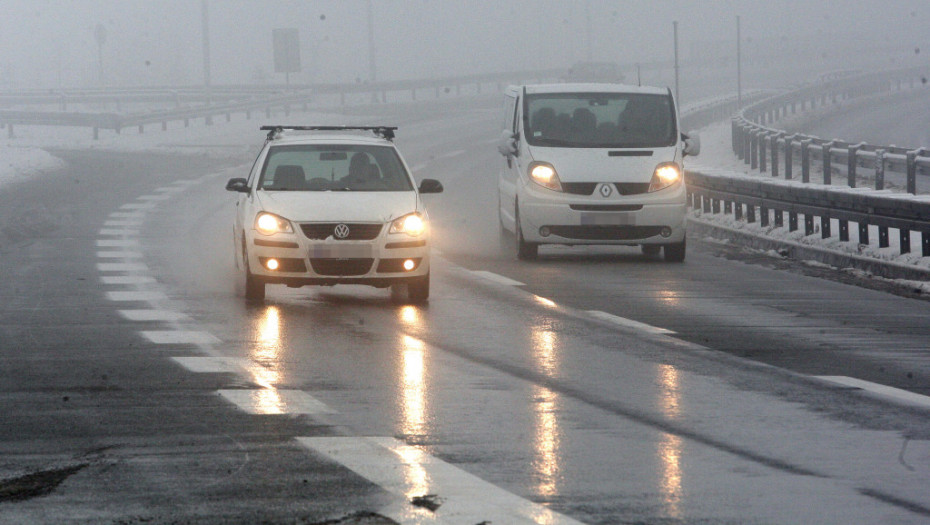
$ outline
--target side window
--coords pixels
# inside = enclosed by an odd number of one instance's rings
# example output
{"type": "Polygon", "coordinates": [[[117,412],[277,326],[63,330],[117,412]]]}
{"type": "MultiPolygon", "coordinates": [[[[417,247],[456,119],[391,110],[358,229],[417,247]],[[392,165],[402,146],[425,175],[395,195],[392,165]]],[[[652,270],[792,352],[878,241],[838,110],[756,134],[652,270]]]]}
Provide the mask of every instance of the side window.
{"type": "Polygon", "coordinates": [[[504,103],[504,117],[501,129],[513,131],[516,129],[516,104],[517,98],[506,95],[504,103]]]}

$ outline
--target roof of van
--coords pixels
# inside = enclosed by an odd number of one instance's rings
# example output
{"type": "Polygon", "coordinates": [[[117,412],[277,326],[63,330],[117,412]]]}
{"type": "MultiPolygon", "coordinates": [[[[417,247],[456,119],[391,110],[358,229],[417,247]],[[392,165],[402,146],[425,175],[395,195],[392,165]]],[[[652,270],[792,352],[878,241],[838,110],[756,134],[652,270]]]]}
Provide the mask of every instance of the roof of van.
{"type": "MultiPolygon", "coordinates": [[[[526,92],[530,94],[549,93],[630,93],[667,95],[669,92],[667,88],[663,88],[648,86],[640,86],[610,83],[555,83],[551,84],[543,84],[525,85],[526,92]]],[[[511,94],[515,94],[525,86],[508,86],[507,91],[511,94]]]]}

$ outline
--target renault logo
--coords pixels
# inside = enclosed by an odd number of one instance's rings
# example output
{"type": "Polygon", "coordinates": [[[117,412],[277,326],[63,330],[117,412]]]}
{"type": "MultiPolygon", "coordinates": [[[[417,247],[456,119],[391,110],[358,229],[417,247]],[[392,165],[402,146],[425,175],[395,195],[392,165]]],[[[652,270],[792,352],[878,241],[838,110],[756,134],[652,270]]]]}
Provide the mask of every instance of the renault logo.
{"type": "Polygon", "coordinates": [[[341,239],[345,239],[349,236],[350,232],[349,226],[345,224],[338,224],[334,230],[334,234],[336,238],[341,239]]]}
{"type": "Polygon", "coordinates": [[[612,193],[612,189],[611,185],[605,183],[600,186],[599,193],[605,198],[609,197],[612,193]]]}

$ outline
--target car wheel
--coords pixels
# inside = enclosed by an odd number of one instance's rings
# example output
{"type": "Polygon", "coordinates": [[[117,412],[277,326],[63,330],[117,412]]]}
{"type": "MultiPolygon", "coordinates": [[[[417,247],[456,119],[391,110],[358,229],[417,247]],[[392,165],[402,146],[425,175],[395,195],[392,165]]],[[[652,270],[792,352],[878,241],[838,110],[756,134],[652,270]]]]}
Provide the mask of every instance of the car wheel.
{"type": "Polygon", "coordinates": [[[408,300],[412,303],[418,304],[426,302],[428,300],[430,292],[430,274],[428,273],[424,276],[416,279],[407,283],[407,290],[408,300]]]}
{"type": "Polygon", "coordinates": [[[668,244],[664,246],[664,259],[668,262],[675,262],[679,263],[684,261],[686,252],[686,241],[684,239],[679,243],[668,244]]]}
{"type": "Polygon", "coordinates": [[[522,232],[522,228],[519,216],[519,210],[515,209],[515,231],[517,250],[517,258],[521,260],[529,260],[536,259],[538,255],[538,243],[525,242],[522,232]]]}
{"type": "Polygon", "coordinates": [[[659,245],[641,245],[641,249],[643,254],[647,256],[652,257],[657,256],[660,252],[663,246],[659,245]]]}
{"type": "Polygon", "coordinates": [[[265,284],[261,279],[250,272],[248,255],[243,241],[243,265],[245,296],[245,300],[257,302],[264,301],[265,297],[265,284]]]}

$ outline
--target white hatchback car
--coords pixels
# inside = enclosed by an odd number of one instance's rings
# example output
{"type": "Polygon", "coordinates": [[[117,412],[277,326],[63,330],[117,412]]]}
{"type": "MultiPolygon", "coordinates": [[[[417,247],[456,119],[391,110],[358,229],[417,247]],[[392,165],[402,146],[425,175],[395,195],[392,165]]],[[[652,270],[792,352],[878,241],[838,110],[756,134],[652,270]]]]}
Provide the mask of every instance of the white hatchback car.
{"type": "Polygon", "coordinates": [[[424,302],[429,298],[430,274],[428,216],[420,194],[443,192],[441,182],[425,178],[418,188],[409,170],[392,141],[396,128],[381,126],[263,126],[269,135],[247,178],[232,178],[225,188],[238,193],[233,233],[236,264],[241,273],[247,300],[264,300],[266,284],[282,284],[292,287],[311,285],[362,284],[383,288],[391,287],[393,296],[402,298],[404,293],[410,302],[424,302]],[[373,131],[376,136],[363,136],[351,131],[373,131]]]}

